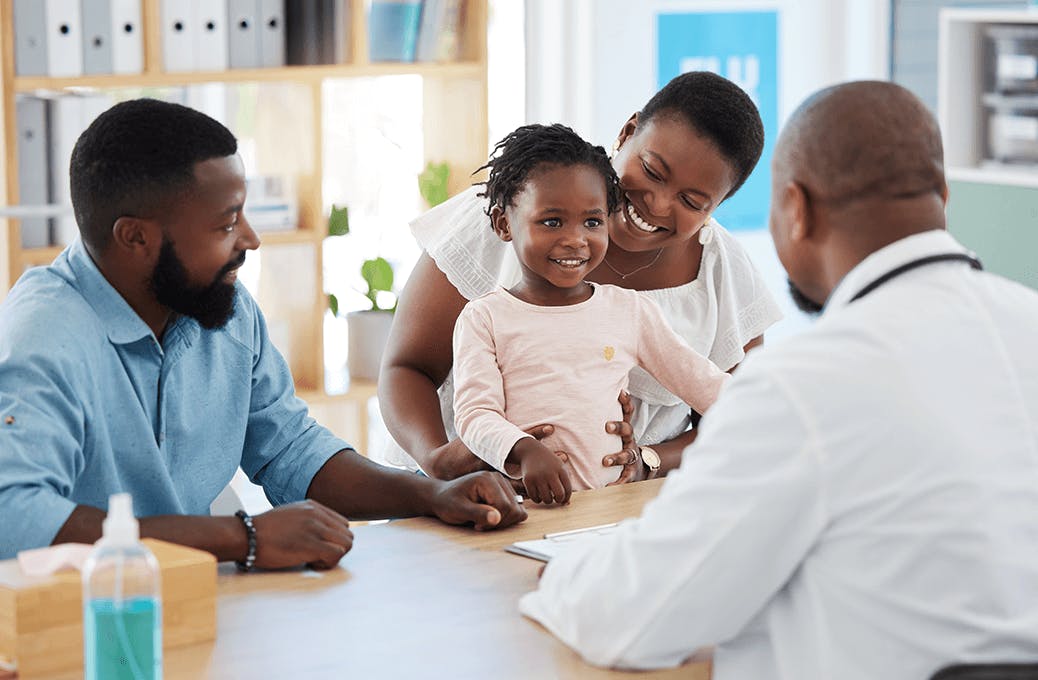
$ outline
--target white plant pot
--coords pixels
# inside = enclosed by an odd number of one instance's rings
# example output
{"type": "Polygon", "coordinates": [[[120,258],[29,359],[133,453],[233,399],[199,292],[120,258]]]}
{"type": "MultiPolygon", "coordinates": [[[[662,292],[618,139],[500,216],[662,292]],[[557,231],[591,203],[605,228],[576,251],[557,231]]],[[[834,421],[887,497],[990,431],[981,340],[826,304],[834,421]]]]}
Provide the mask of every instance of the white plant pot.
{"type": "Polygon", "coordinates": [[[383,351],[387,341],[394,315],[392,311],[376,310],[367,310],[347,313],[348,329],[348,350],[347,367],[351,379],[377,380],[383,351]]]}

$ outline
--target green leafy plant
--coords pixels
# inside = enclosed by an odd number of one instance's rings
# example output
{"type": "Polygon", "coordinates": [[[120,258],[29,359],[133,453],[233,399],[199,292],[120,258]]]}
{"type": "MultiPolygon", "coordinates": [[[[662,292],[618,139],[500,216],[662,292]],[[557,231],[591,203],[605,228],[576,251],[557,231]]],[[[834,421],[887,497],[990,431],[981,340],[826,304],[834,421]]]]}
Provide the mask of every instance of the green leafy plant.
{"type": "MultiPolygon", "coordinates": [[[[395,311],[396,305],[395,300],[392,307],[382,307],[377,299],[380,292],[392,292],[394,277],[392,265],[385,259],[381,257],[376,258],[365,260],[361,266],[361,275],[367,285],[367,290],[364,294],[371,303],[371,309],[377,311],[395,311]]],[[[348,206],[340,207],[333,205],[328,221],[328,236],[344,236],[350,234],[348,206]]],[[[333,294],[328,294],[328,305],[334,316],[338,316],[339,306],[338,298],[333,294]]]]}
{"type": "Polygon", "coordinates": [[[449,198],[448,187],[450,172],[449,166],[446,162],[438,163],[429,162],[424,170],[418,177],[419,191],[431,209],[449,198]]]}

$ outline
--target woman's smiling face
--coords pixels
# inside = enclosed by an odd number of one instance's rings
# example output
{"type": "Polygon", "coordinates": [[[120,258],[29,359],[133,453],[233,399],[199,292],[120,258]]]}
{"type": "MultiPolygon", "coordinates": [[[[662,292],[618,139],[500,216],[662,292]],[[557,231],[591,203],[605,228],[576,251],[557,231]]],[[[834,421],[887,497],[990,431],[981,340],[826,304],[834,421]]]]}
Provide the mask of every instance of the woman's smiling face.
{"type": "Polygon", "coordinates": [[[734,185],[735,173],[730,163],[709,139],[699,134],[679,116],[661,112],[644,124],[629,121],[620,136],[621,145],[612,160],[625,195],[621,211],[610,218],[610,237],[619,248],[630,252],[643,251],[687,243],[697,234],[734,185]]]}

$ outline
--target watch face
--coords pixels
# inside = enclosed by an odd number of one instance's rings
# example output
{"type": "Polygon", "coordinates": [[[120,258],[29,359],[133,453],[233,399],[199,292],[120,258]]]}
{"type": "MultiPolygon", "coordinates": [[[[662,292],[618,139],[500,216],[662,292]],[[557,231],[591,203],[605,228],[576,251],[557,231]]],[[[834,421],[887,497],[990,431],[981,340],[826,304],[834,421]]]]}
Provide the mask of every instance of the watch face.
{"type": "Polygon", "coordinates": [[[656,469],[659,468],[661,463],[659,455],[651,448],[647,447],[641,447],[641,455],[643,460],[648,467],[652,469],[656,469]]]}

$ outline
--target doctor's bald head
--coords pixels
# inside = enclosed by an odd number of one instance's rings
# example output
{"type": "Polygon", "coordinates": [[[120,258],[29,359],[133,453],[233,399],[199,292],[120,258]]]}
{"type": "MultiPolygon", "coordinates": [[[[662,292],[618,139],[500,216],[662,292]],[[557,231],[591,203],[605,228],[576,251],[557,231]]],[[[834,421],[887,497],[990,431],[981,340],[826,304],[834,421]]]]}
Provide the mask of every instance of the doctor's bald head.
{"type": "Polygon", "coordinates": [[[913,196],[927,192],[942,193],[944,186],[943,153],[940,134],[936,121],[921,101],[907,89],[889,82],[861,81],[826,88],[811,96],[794,112],[779,139],[775,153],[776,169],[790,174],[807,189],[813,199],[836,205],[854,201],[893,199],[913,196]]]}
{"type": "Polygon", "coordinates": [[[879,81],[859,81],[828,87],[807,98],[793,113],[778,139],[773,160],[773,189],[770,225],[777,252],[801,301],[819,307],[845,272],[870,253],[909,234],[944,227],[944,204],[947,196],[940,131],[933,116],[915,94],[896,84],[879,81]]]}

